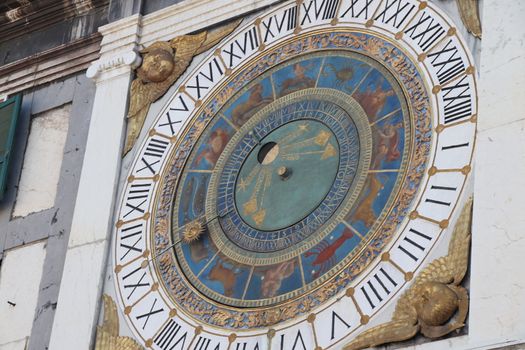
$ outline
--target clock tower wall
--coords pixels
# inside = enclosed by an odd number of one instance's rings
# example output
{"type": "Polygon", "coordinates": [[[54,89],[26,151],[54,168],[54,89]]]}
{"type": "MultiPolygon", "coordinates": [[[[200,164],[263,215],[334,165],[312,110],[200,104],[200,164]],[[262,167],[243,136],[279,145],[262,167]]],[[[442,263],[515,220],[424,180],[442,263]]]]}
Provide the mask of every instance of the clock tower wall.
{"type": "MultiPolygon", "coordinates": [[[[256,34],[268,25],[274,31],[267,38],[280,31],[262,19],[289,6],[290,2],[271,0],[222,1],[113,0],[108,3],[108,24],[100,26],[101,43],[86,72],[55,80],[59,83],[24,91],[19,127],[26,130],[16,141],[25,152],[15,153],[7,196],[0,209],[0,349],[36,349],[113,349],[102,342],[102,334],[118,342],[130,341],[136,349],[233,350],[315,350],[364,348],[364,344],[383,344],[376,327],[390,324],[398,306],[426,268],[451,252],[456,228],[465,216],[461,210],[473,198],[471,235],[466,276],[453,287],[467,306],[466,326],[436,339],[424,335],[378,347],[386,349],[525,349],[525,317],[521,311],[525,302],[525,276],[521,270],[524,249],[525,167],[524,74],[525,3],[482,0],[465,5],[469,1],[342,0],[333,13],[354,13],[356,19],[346,29],[340,22],[321,19],[332,12],[321,6],[339,1],[297,1],[302,11],[312,11],[299,29],[281,33],[290,53],[300,46],[297,38],[353,30],[375,36],[401,49],[417,64],[434,66],[424,84],[436,114],[432,126],[428,167],[421,170],[422,183],[430,184],[416,193],[422,204],[415,204],[400,221],[406,230],[378,248],[381,252],[346,286],[332,295],[326,286],[343,265],[354,267],[351,248],[367,250],[359,231],[377,207],[359,207],[357,220],[329,226],[332,233],[314,231],[321,238],[288,235],[279,245],[288,249],[281,255],[270,252],[278,243],[252,244],[253,236],[299,223],[307,214],[298,208],[291,219],[283,215],[273,222],[264,221],[299,195],[289,196],[269,208],[252,199],[257,183],[248,181],[250,173],[265,165],[274,175],[261,175],[273,199],[292,187],[299,173],[292,171],[308,167],[308,160],[293,164],[282,135],[293,128],[309,130],[326,149],[299,149],[323,157],[345,155],[345,139],[324,120],[311,115],[307,125],[290,117],[285,127],[264,122],[266,117],[301,106],[301,91],[293,91],[294,84],[323,99],[320,103],[335,103],[354,119],[379,107],[365,104],[366,89],[341,101],[323,85],[310,86],[308,78],[326,83],[332,68],[316,70],[316,62],[342,62],[334,71],[359,56],[329,58],[338,50],[291,55],[280,66],[268,58],[268,69],[257,75],[246,69],[242,75],[235,69],[257,63],[268,52],[278,57],[271,38],[255,49],[235,51],[233,38],[247,40],[253,22],[256,34]],[[215,31],[240,19],[233,35],[197,51],[187,67],[146,110],[143,126],[134,131],[136,140],[128,145],[135,85],[144,66],[145,50],[161,40],[163,47],[181,35],[215,31]],[[30,120],[43,117],[54,126],[49,167],[61,169],[48,183],[58,183],[50,206],[30,192],[26,200],[18,200],[23,182],[37,183],[24,161],[48,146],[31,148],[31,137],[41,130],[30,127],[30,120]],[[429,8],[440,14],[424,30],[453,25],[444,37],[463,48],[462,59],[471,63],[456,80],[445,81],[433,52],[451,53],[444,38],[421,54],[418,30],[410,31],[410,25],[424,20],[429,8]],[[202,211],[208,220],[197,220],[198,202],[188,214],[186,199],[200,196],[197,181],[204,177],[217,192],[234,193],[239,215],[229,218],[220,197],[206,196],[202,211]],[[208,93],[203,82],[215,73],[242,87],[214,100],[199,97],[208,93]],[[162,153],[164,148],[180,149],[183,141],[196,142],[181,158],[181,190],[169,192],[170,172],[180,163],[162,153]],[[473,101],[464,121],[465,105],[448,106],[447,87],[467,81],[473,101]],[[200,120],[192,114],[192,126],[182,128],[163,116],[206,107],[214,112],[200,120]],[[236,152],[252,134],[262,135],[259,143],[271,145],[269,153],[246,155],[236,152]],[[288,297],[299,302],[304,295],[312,295],[307,313],[290,311],[288,297]],[[220,323],[241,306],[248,310],[265,309],[264,317],[246,310],[246,319],[220,323]],[[189,248],[194,240],[222,247],[206,259],[204,249],[189,248]],[[330,249],[348,252],[330,265],[322,260],[330,249]],[[231,143],[214,155],[222,133],[232,130],[231,143]],[[446,197],[454,186],[434,180],[461,181],[461,195],[446,197]],[[262,104],[245,127],[242,120],[251,103],[262,104]],[[477,31],[474,8],[478,7],[483,28],[482,40],[470,33],[477,31]],[[165,251],[171,244],[179,265],[169,265],[165,251]],[[474,157],[450,156],[446,153],[469,148],[474,157]],[[192,302],[187,304],[175,293],[183,285],[192,302]],[[232,188],[220,187],[229,177],[242,176],[232,188]],[[407,24],[393,30],[413,4],[415,13],[407,15],[407,24]],[[229,174],[225,169],[242,157],[242,165],[229,174]],[[236,223],[248,223],[239,230],[251,235],[235,235],[236,223]],[[210,318],[196,306],[202,305],[214,310],[210,318]],[[18,268],[28,277],[23,285],[17,279],[18,268]],[[376,9],[365,22],[366,3],[376,9]],[[428,197],[431,189],[445,192],[442,197],[428,197]],[[203,138],[183,139],[194,131],[203,138]],[[169,225],[163,215],[167,197],[169,225]],[[273,305],[283,305],[280,312],[271,313],[273,305]],[[170,234],[162,237],[163,225],[168,225],[170,234]],[[330,296],[316,306],[322,292],[330,296]],[[166,137],[172,127],[177,128],[172,138],[166,137]],[[236,280],[256,281],[238,286],[236,280]],[[211,163],[219,165],[214,171],[207,171],[211,163]],[[372,342],[358,335],[370,333],[372,342]],[[139,228],[150,235],[137,236],[139,228]],[[18,285],[24,290],[12,293],[18,285]]],[[[383,185],[390,169],[382,169],[379,176],[365,179],[350,190],[366,189],[355,203],[366,203],[366,198],[397,189],[383,185]]],[[[370,121],[370,130],[356,122],[356,130],[388,149],[390,128],[374,134],[374,125],[383,121],[370,121]]],[[[367,167],[357,169],[356,178],[395,157],[394,148],[381,157],[372,152],[367,167]]],[[[395,66],[387,67],[388,56],[379,61],[385,68],[382,83],[398,81],[395,66]]],[[[324,181],[307,199],[312,201],[331,193],[324,181]]],[[[325,171],[333,176],[345,163],[340,162],[325,171]]],[[[453,90],[453,105],[465,97],[464,93],[453,90]]],[[[410,139],[410,128],[404,128],[398,142],[410,139]]],[[[318,180],[314,175],[300,180],[307,184],[318,180]]],[[[354,74],[372,61],[363,59],[354,74]]],[[[333,217],[344,218],[352,215],[338,212],[333,217]]],[[[362,138],[359,150],[368,147],[362,138]]],[[[409,99],[407,110],[416,104],[409,99]]]]}

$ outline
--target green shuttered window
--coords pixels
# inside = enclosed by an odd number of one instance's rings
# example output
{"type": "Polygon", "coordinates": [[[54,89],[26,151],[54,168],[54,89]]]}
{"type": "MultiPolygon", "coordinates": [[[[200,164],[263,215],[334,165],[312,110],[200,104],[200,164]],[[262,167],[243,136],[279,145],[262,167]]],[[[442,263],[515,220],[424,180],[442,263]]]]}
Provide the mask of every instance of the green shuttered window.
{"type": "Polygon", "coordinates": [[[0,103],[0,200],[2,200],[5,192],[8,170],[9,160],[14,138],[16,125],[21,103],[21,95],[17,95],[9,99],[4,102],[0,103]]]}

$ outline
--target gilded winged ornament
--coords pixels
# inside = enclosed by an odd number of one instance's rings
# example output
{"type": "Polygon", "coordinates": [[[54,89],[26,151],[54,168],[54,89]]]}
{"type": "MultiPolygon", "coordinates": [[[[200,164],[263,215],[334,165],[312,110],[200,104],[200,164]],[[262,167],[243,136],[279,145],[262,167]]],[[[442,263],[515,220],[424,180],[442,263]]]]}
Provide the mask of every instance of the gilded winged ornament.
{"type": "Polygon", "coordinates": [[[360,334],[351,342],[345,346],[343,350],[356,350],[409,339],[416,335],[419,331],[428,338],[438,338],[464,326],[464,322],[468,311],[468,291],[460,285],[467,271],[471,233],[471,220],[472,198],[470,198],[465,205],[455,227],[449,246],[448,254],[433,261],[421,271],[412,286],[402,294],[398,301],[391,321],[372,328],[360,334]]]}
{"type": "Polygon", "coordinates": [[[131,83],[130,100],[126,141],[123,153],[125,155],[133,146],[141,130],[150,105],[164,95],[164,94],[186,70],[194,56],[206,51],[215,45],[223,38],[232,32],[241,21],[234,22],[208,31],[203,31],[193,35],[183,35],[166,42],[155,42],[140,52],[143,56],[142,65],[136,70],[137,76],[131,83]]]}
{"type": "Polygon", "coordinates": [[[145,349],[130,337],[119,336],[119,322],[116,304],[111,297],[106,294],[103,295],[104,309],[104,317],[102,326],[98,326],[96,339],[95,350],[142,350],[145,349]]]}
{"type": "Polygon", "coordinates": [[[479,0],[457,0],[458,7],[462,21],[467,29],[471,34],[477,38],[481,39],[482,31],[480,18],[479,11],[479,0]]]}

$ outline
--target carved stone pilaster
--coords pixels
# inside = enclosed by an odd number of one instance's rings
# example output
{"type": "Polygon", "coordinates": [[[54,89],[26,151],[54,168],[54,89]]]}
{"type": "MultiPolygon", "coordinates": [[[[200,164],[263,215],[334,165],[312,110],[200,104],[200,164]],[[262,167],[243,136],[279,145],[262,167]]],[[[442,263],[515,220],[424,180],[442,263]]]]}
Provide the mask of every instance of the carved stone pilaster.
{"type": "Polygon", "coordinates": [[[138,46],[140,38],[142,16],[137,14],[121,20],[106,25],[99,28],[99,32],[102,34],[103,38],[101,43],[100,56],[98,60],[93,62],[87,70],[86,75],[89,78],[94,79],[97,83],[103,81],[110,79],[123,74],[130,74],[132,70],[139,66],[141,62],[140,56],[138,53],[138,46]]]}

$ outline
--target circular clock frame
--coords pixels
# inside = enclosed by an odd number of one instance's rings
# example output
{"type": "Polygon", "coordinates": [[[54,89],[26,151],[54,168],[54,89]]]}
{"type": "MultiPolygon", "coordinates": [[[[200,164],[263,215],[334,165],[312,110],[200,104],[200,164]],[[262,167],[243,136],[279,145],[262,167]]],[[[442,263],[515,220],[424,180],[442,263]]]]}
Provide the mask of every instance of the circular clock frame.
{"type": "Polygon", "coordinates": [[[445,236],[470,173],[474,142],[477,105],[475,76],[472,59],[451,21],[435,6],[426,2],[411,1],[402,9],[374,3],[374,8],[355,8],[344,1],[326,2],[305,1],[286,3],[261,15],[235,32],[189,74],[163,108],[138,152],[123,193],[115,231],[114,258],[117,293],[126,318],[135,334],[147,347],[164,349],[174,344],[210,344],[211,348],[226,349],[233,346],[262,347],[268,343],[283,347],[302,342],[305,348],[336,349],[355,334],[408,284],[438,240],[445,236]],[[234,77],[258,76],[255,67],[272,67],[290,60],[299,52],[314,52],[313,48],[361,51],[386,67],[400,82],[412,116],[415,136],[409,147],[411,155],[409,169],[404,175],[406,180],[389,212],[381,219],[384,233],[364,242],[360,249],[361,263],[345,262],[337,271],[308,293],[284,298],[275,306],[253,305],[232,312],[222,303],[203,298],[194,286],[173,273],[171,266],[181,250],[172,250],[182,244],[171,235],[181,233],[185,226],[174,228],[171,223],[173,194],[165,191],[167,183],[172,191],[177,188],[177,178],[186,165],[181,153],[189,154],[210,121],[231,96],[231,86],[238,91],[250,81],[235,81],[234,77]],[[257,44],[253,50],[234,51],[241,39],[246,44],[257,44]],[[331,332],[319,331],[330,324],[331,332]],[[304,295],[302,304],[296,303],[304,295]],[[402,214],[392,218],[392,213],[402,214]]]}

